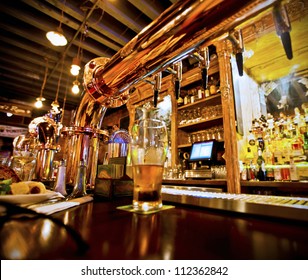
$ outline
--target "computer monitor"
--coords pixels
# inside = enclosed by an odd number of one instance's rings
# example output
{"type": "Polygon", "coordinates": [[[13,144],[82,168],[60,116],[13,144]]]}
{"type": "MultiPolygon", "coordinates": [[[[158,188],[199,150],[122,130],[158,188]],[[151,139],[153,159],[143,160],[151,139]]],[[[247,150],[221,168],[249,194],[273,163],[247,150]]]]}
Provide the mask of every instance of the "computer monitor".
{"type": "Polygon", "coordinates": [[[189,161],[194,162],[198,161],[202,161],[208,163],[215,161],[216,153],[216,149],[217,149],[215,140],[206,140],[208,141],[196,142],[192,144],[192,146],[189,161]]]}

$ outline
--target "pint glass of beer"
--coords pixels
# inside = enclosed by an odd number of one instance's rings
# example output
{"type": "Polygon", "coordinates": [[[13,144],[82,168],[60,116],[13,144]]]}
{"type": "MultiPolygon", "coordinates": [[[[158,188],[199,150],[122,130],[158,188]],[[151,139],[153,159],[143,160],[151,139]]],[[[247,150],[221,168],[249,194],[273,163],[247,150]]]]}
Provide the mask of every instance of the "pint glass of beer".
{"type": "Polygon", "coordinates": [[[161,191],[164,162],[165,162],[168,148],[168,139],[167,130],[164,122],[156,119],[140,119],[135,122],[131,131],[131,160],[132,164],[134,185],[133,200],[133,208],[136,210],[143,211],[156,210],[162,208],[162,200],[161,191]]]}

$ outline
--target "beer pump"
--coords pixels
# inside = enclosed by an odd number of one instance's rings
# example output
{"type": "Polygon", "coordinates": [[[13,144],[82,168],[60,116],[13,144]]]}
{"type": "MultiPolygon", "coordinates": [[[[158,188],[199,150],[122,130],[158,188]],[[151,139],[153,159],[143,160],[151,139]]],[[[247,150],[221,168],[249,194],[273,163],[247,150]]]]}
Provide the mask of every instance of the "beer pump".
{"type": "Polygon", "coordinates": [[[202,86],[204,90],[207,88],[208,84],[208,70],[210,66],[210,56],[208,47],[205,47],[201,49],[200,50],[193,53],[192,56],[198,60],[200,65],[201,71],[202,82],[202,86]]]}
{"type": "Polygon", "coordinates": [[[276,4],[273,9],[273,17],[275,25],[277,35],[279,36],[282,42],[286,55],[289,60],[293,58],[293,54],[291,40],[290,34],[291,28],[287,12],[285,8],[285,7],[280,4],[276,4]]]}
{"type": "Polygon", "coordinates": [[[174,79],[175,87],[175,91],[176,99],[178,99],[180,95],[181,84],[182,78],[182,61],[179,61],[173,64],[173,68],[175,71],[175,81],[174,79]]]}
{"type": "Polygon", "coordinates": [[[154,108],[158,107],[157,106],[158,100],[158,96],[161,89],[162,76],[162,72],[158,72],[154,77],[154,108]]]}
{"type": "Polygon", "coordinates": [[[231,42],[233,46],[236,59],[237,66],[238,70],[239,76],[243,76],[243,58],[244,46],[243,41],[242,34],[241,30],[237,30],[239,31],[230,32],[228,38],[231,42]]]}

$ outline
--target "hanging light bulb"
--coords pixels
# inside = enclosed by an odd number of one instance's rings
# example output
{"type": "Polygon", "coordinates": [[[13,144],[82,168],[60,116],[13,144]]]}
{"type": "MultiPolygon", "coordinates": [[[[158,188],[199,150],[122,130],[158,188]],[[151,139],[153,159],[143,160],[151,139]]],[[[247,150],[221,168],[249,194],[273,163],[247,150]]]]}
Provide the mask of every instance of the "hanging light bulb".
{"type": "Polygon", "coordinates": [[[78,76],[80,69],[81,69],[80,64],[80,59],[77,57],[76,56],[73,60],[70,71],[73,76],[78,76]]]}
{"type": "Polygon", "coordinates": [[[63,31],[61,27],[59,26],[57,29],[57,31],[50,31],[46,33],[46,36],[49,41],[55,46],[65,46],[67,44],[67,40],[63,33],[63,31]]]}
{"type": "MultiPolygon", "coordinates": [[[[49,41],[55,46],[64,46],[67,44],[67,40],[63,33],[63,31],[61,27],[63,18],[63,8],[61,11],[61,17],[59,25],[56,31],[50,31],[46,33],[46,36],[49,41]]],[[[64,4],[62,5],[65,5],[65,1],[64,4]]]]}
{"type": "Polygon", "coordinates": [[[79,86],[80,84],[77,79],[73,82],[72,92],[75,94],[77,94],[81,91],[80,90],[79,86]]]}
{"type": "Polygon", "coordinates": [[[13,113],[9,112],[6,113],[7,117],[9,117],[13,116],[13,113]]]}
{"type": "Polygon", "coordinates": [[[34,104],[36,108],[42,108],[43,104],[43,101],[45,101],[45,98],[41,97],[37,97],[39,98],[36,98],[36,100],[35,104],[34,104]]]}

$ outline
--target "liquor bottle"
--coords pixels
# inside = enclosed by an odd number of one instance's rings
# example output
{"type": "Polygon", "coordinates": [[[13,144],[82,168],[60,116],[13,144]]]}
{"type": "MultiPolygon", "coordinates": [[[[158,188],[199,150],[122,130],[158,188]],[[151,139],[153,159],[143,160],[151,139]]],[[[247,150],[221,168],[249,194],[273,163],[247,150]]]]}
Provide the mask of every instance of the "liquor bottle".
{"type": "Polygon", "coordinates": [[[276,144],[274,152],[274,160],[276,165],[280,165],[283,164],[282,153],[278,144],[276,140],[276,144]]]}
{"type": "Polygon", "coordinates": [[[210,90],[210,95],[213,95],[217,93],[217,89],[216,84],[217,83],[214,79],[214,77],[211,77],[210,80],[209,85],[210,83],[209,92],[210,90]]]}
{"type": "Polygon", "coordinates": [[[248,144],[251,146],[254,146],[256,142],[255,137],[255,136],[252,131],[253,130],[249,130],[249,133],[247,137],[248,144]]]}
{"type": "Polygon", "coordinates": [[[250,161],[249,172],[249,176],[248,174],[249,181],[255,181],[256,179],[256,169],[254,164],[252,160],[250,161]]]}
{"type": "Polygon", "coordinates": [[[271,149],[270,145],[266,145],[266,148],[264,153],[265,159],[265,165],[273,165],[274,163],[274,159],[272,151],[271,153],[271,149]]]}
{"type": "Polygon", "coordinates": [[[294,161],[294,159],[291,155],[290,160],[290,180],[293,181],[299,181],[298,175],[297,172],[297,168],[294,161]]]}
{"type": "Polygon", "coordinates": [[[184,97],[184,105],[185,105],[189,104],[191,100],[190,101],[190,96],[188,92],[187,92],[185,96],[184,97]]]}
{"type": "Polygon", "coordinates": [[[203,89],[200,87],[197,88],[197,92],[198,100],[199,100],[203,99],[204,95],[203,89]]]}
{"type": "Polygon", "coordinates": [[[184,100],[181,95],[180,95],[178,99],[177,98],[177,103],[178,107],[182,106],[184,104],[184,100]]]}
{"type": "Polygon", "coordinates": [[[247,151],[245,161],[246,159],[247,164],[248,163],[254,160],[254,154],[252,152],[250,147],[247,147],[247,151]]]}
{"type": "Polygon", "coordinates": [[[257,166],[258,164],[257,179],[260,181],[265,181],[266,176],[265,175],[265,161],[262,155],[262,150],[259,146],[258,151],[257,166]]]}
{"type": "Polygon", "coordinates": [[[266,181],[274,181],[274,169],[272,165],[270,165],[266,167],[266,181]]]}
{"type": "Polygon", "coordinates": [[[243,181],[247,181],[247,170],[246,163],[243,163],[242,167],[241,178],[243,181]]]}
{"type": "Polygon", "coordinates": [[[294,157],[295,157],[303,155],[303,146],[304,142],[299,132],[298,126],[296,125],[295,124],[295,129],[293,138],[291,144],[292,152],[294,157]]]}

